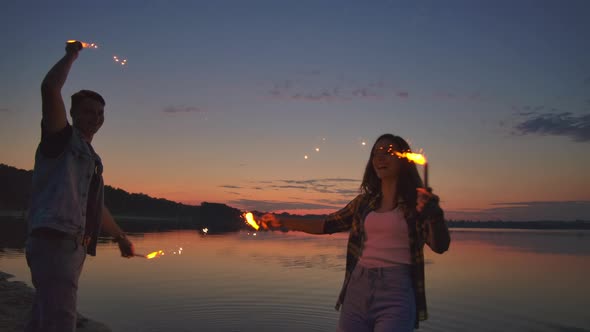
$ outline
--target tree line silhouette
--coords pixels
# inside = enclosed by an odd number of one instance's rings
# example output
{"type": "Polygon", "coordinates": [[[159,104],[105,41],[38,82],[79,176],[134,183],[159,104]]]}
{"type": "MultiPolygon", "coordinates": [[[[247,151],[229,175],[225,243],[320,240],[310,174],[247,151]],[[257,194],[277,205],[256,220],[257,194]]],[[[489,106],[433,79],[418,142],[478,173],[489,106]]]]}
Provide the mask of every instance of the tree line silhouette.
{"type": "MultiPolygon", "coordinates": [[[[130,193],[122,189],[105,185],[105,203],[117,220],[127,231],[134,232],[159,231],[174,229],[200,229],[207,228],[209,234],[231,232],[249,228],[241,217],[242,211],[224,204],[204,202],[200,205],[188,205],[160,198],[154,198],[142,193],[130,193]]],[[[32,171],[20,169],[0,163],[0,211],[12,211],[22,218],[25,214],[29,202],[31,190],[32,171]]],[[[448,220],[449,227],[464,228],[499,228],[522,229],[590,229],[590,221],[579,220],[570,222],[558,221],[503,221],[499,220],[489,221],[448,220]]],[[[283,213],[278,216],[293,218],[316,218],[322,215],[308,215],[302,216],[283,213]]],[[[256,217],[265,213],[260,211],[252,211],[256,217]]]]}

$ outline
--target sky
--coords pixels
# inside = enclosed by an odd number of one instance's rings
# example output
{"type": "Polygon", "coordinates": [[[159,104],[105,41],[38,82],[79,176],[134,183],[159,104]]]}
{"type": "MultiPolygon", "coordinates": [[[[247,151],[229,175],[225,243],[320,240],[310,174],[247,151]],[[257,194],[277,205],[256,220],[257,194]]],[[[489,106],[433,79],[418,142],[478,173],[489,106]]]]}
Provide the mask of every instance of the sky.
{"type": "Polygon", "coordinates": [[[82,50],[61,93],[69,110],[69,96],[80,89],[96,90],[106,99],[105,123],[92,142],[105,163],[105,183],[126,190],[185,203],[218,202],[242,209],[299,213],[328,213],[340,209],[357,195],[371,146],[380,134],[391,133],[404,137],[416,151],[423,151],[429,162],[429,181],[449,219],[498,220],[590,220],[590,42],[590,1],[256,1],[38,1],[3,3],[0,19],[0,163],[31,170],[40,136],[41,105],[40,83],[50,67],[64,55],[65,40],[72,39],[96,43],[99,48],[82,50]]]}

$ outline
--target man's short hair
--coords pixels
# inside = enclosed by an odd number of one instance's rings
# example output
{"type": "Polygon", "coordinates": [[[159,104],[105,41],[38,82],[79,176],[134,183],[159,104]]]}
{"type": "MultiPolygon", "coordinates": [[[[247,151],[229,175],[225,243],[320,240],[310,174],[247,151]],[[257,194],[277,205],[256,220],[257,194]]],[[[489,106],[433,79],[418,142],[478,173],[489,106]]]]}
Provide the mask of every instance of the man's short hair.
{"type": "Polygon", "coordinates": [[[74,110],[83,100],[88,98],[96,101],[102,104],[103,108],[105,105],[105,101],[101,95],[96,92],[89,90],[80,90],[71,96],[71,109],[74,110]]]}

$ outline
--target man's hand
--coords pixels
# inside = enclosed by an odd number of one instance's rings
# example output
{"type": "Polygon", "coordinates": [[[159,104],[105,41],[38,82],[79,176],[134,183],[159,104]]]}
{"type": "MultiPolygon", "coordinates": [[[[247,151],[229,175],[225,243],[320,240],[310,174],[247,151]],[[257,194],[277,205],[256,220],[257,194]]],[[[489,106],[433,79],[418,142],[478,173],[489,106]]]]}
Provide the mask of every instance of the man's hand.
{"type": "Polygon", "coordinates": [[[124,235],[122,235],[115,239],[115,240],[118,244],[121,255],[123,257],[129,258],[134,256],[135,252],[134,247],[131,241],[124,235]]]}
{"type": "Polygon", "coordinates": [[[68,42],[67,41],[65,51],[66,49],[66,54],[74,58],[75,59],[77,58],[79,53],[83,48],[83,47],[82,43],[78,41],[73,41],[75,42],[68,42]]]}

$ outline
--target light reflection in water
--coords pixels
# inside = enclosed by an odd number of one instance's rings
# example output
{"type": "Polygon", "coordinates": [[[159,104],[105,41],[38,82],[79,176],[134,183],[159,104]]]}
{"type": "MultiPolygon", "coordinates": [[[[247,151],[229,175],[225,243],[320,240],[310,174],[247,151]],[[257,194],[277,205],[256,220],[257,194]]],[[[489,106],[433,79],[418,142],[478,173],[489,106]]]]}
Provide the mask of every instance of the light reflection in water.
{"type": "MultiPolygon", "coordinates": [[[[345,261],[346,234],[327,236],[310,236],[299,233],[259,233],[256,238],[243,233],[201,236],[198,231],[175,231],[164,233],[149,233],[131,236],[137,249],[161,248],[166,249],[184,248],[183,255],[170,255],[161,260],[123,259],[119,257],[116,246],[109,242],[99,244],[98,256],[87,259],[80,286],[79,307],[81,312],[110,326],[113,330],[172,331],[333,331],[339,314],[333,308],[342,280],[345,261]],[[114,302],[119,303],[120,310],[111,310],[114,302]]],[[[421,325],[420,331],[582,331],[590,326],[585,310],[590,304],[587,276],[590,275],[588,241],[590,232],[569,232],[453,230],[450,251],[442,256],[426,250],[426,279],[430,319],[421,325]]],[[[1,270],[16,275],[17,279],[29,281],[28,272],[22,251],[12,249],[0,252],[1,270]]]]}

